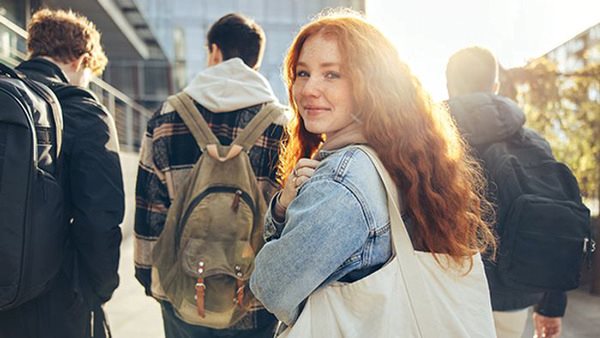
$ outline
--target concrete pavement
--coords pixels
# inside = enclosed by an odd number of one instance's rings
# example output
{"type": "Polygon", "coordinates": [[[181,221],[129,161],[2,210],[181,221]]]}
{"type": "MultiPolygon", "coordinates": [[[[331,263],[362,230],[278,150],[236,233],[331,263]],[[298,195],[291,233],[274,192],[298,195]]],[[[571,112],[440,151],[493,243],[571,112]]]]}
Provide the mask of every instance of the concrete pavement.
{"type": "MultiPolygon", "coordinates": [[[[135,181],[137,169],[138,154],[121,153],[124,174],[126,197],[126,217],[122,226],[124,238],[121,250],[121,259],[119,271],[121,282],[112,299],[105,307],[114,338],[164,338],[160,308],[157,302],[144,295],[143,287],[134,279],[133,248],[133,219],[135,204],[135,181]]],[[[600,296],[594,296],[588,293],[587,288],[583,287],[581,289],[570,292],[567,310],[563,323],[563,333],[561,338],[600,338],[600,296]]],[[[533,330],[529,319],[527,332],[522,338],[531,338],[533,330]]]]}
{"type": "Polygon", "coordinates": [[[144,289],[137,281],[134,276],[133,249],[133,229],[135,206],[135,182],[139,155],[135,153],[127,153],[121,152],[121,159],[124,177],[124,182],[126,197],[126,212],[125,219],[122,225],[123,237],[119,270],[120,284],[110,301],[106,304],[105,308],[111,329],[114,338],[164,338],[164,334],[159,304],[154,300],[144,294],[144,289]]]}
{"type": "Polygon", "coordinates": [[[132,235],[124,240],[122,247],[121,264],[119,270],[121,281],[119,288],[115,292],[112,299],[106,304],[105,308],[111,329],[114,338],[164,338],[164,334],[163,330],[159,304],[154,300],[149,297],[145,296],[143,288],[134,277],[133,250],[133,244],[132,235]]]}

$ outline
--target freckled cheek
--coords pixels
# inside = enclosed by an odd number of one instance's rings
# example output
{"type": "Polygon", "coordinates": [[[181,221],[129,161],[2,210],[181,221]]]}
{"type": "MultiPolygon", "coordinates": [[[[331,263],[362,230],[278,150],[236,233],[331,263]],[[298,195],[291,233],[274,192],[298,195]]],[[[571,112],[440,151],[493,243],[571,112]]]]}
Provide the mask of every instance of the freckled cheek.
{"type": "Polygon", "coordinates": [[[298,103],[302,96],[302,88],[303,86],[299,84],[294,84],[292,88],[292,93],[295,101],[298,103]]]}

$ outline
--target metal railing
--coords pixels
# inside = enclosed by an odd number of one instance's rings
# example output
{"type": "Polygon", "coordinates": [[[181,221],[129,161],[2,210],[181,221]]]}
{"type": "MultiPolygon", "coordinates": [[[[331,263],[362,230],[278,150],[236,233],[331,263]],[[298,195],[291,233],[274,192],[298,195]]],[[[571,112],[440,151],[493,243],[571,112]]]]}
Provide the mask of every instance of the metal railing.
{"type": "MultiPolygon", "coordinates": [[[[114,87],[97,77],[94,77],[90,84],[89,89],[94,92],[101,102],[106,107],[113,117],[115,121],[119,140],[123,150],[132,151],[137,151],[141,144],[141,140],[144,134],[146,124],[152,113],[147,109],[114,87]]],[[[17,25],[5,17],[0,15],[0,60],[5,63],[14,67],[27,58],[26,46],[27,32],[17,25]]]]}

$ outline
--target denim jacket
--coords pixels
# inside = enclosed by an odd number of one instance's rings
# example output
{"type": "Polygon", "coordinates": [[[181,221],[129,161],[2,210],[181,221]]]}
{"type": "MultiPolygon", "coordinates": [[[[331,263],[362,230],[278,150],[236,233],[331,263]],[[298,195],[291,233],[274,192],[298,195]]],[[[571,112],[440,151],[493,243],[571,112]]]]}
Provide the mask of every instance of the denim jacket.
{"type": "Polygon", "coordinates": [[[250,283],[251,290],[270,312],[287,325],[295,322],[307,297],[318,289],[335,281],[348,282],[355,281],[375,271],[388,261],[392,253],[386,192],[374,166],[365,153],[356,147],[349,146],[335,151],[321,151],[319,155],[320,163],[311,179],[302,185],[297,196],[287,208],[284,223],[278,223],[271,215],[277,195],[272,200],[266,218],[265,236],[268,241],[256,257],[254,270],[250,283]]]}

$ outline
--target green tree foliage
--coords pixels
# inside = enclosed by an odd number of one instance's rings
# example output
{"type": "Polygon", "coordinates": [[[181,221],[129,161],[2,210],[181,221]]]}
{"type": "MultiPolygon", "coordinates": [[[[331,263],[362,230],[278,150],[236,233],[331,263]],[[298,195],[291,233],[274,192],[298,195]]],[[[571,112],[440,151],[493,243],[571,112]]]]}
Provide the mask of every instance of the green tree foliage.
{"type": "MultiPolygon", "coordinates": [[[[573,73],[562,73],[558,71],[556,65],[545,58],[540,58],[521,68],[508,69],[501,72],[501,94],[513,98],[523,107],[527,117],[527,126],[541,133],[550,143],[557,158],[568,165],[573,171],[578,180],[584,196],[593,199],[600,199],[600,63],[585,62],[586,66],[573,73]]],[[[585,60],[585,55],[581,58],[585,60]]]]}

